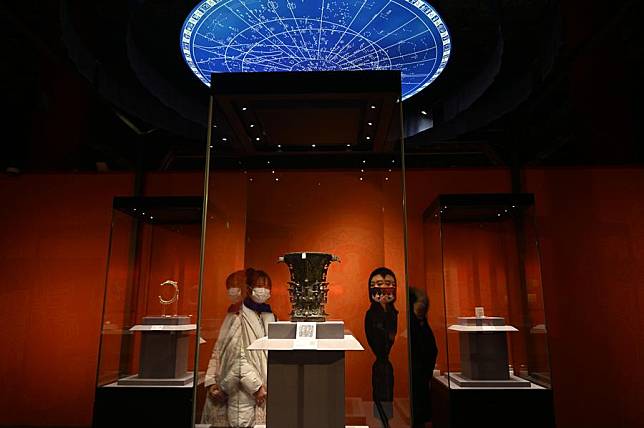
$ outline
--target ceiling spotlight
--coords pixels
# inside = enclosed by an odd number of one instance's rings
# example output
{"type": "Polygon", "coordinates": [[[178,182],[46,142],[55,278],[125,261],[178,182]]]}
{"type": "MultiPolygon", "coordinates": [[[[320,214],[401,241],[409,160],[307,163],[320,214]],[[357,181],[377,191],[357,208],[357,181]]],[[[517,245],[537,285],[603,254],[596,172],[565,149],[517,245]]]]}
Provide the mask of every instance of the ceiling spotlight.
{"type": "Polygon", "coordinates": [[[361,172],[364,173],[364,169],[361,169],[361,172]]]}
{"type": "Polygon", "coordinates": [[[251,124],[249,125],[251,129],[252,128],[256,125],[254,124],[251,124]]]}
{"type": "Polygon", "coordinates": [[[370,107],[371,109],[375,109],[377,107],[375,105],[371,105],[370,107]]]}
{"type": "Polygon", "coordinates": [[[314,148],[316,147],[316,144],[312,144],[311,147],[314,148]]]}
{"type": "Polygon", "coordinates": [[[270,172],[273,174],[275,174],[275,171],[273,170],[270,172]]]}
{"type": "Polygon", "coordinates": [[[137,208],[133,208],[133,211],[137,211],[137,208]]]}
{"type": "Polygon", "coordinates": [[[210,145],[209,148],[211,149],[215,146],[212,145],[210,145]]]}
{"type": "Polygon", "coordinates": [[[150,216],[150,220],[153,220],[155,218],[152,216],[150,216]]]}
{"type": "Polygon", "coordinates": [[[423,110],[422,109],[420,113],[423,115],[427,115],[428,114],[427,111],[423,110]]]}
{"type": "Polygon", "coordinates": [[[363,181],[363,177],[360,177],[359,180],[362,181],[363,181]]]}
{"type": "Polygon", "coordinates": [[[277,147],[280,148],[281,148],[281,144],[278,144],[277,147]]]}
{"type": "Polygon", "coordinates": [[[348,147],[352,146],[350,144],[346,144],[347,148],[348,147]]]}
{"type": "Polygon", "coordinates": [[[275,178],[275,181],[278,182],[279,180],[279,178],[275,178]]]}
{"type": "Polygon", "coordinates": [[[385,181],[389,181],[389,178],[387,177],[385,177],[385,181]]]}
{"type": "Polygon", "coordinates": [[[362,163],[365,164],[366,164],[366,160],[363,160],[362,163]]]}
{"type": "Polygon", "coordinates": [[[223,137],[222,140],[222,141],[226,142],[224,141],[227,141],[227,138],[225,137],[223,137]]]}
{"type": "Polygon", "coordinates": [[[249,181],[252,182],[254,180],[251,176],[251,178],[249,178],[249,181]]]}
{"type": "Polygon", "coordinates": [[[370,136],[366,136],[366,140],[370,140],[372,138],[370,136]]]}
{"type": "Polygon", "coordinates": [[[395,163],[395,160],[392,160],[392,163],[395,163]]]}
{"type": "Polygon", "coordinates": [[[247,109],[247,107],[242,107],[242,111],[246,111],[247,109]]]}
{"type": "Polygon", "coordinates": [[[260,141],[260,137],[256,137],[256,141],[260,141]]]}
{"type": "Polygon", "coordinates": [[[267,163],[269,166],[271,162],[269,161],[267,161],[267,163]]]}
{"type": "Polygon", "coordinates": [[[368,122],[368,126],[373,126],[373,122],[368,122]]]}

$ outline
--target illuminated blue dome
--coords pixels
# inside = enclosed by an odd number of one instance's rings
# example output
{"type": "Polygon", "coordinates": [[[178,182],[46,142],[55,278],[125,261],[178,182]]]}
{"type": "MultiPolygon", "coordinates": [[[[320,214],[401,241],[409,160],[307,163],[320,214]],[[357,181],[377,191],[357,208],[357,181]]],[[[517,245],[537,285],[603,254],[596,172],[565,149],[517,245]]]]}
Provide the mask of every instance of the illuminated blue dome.
{"type": "Polygon", "coordinates": [[[423,0],[202,0],[183,23],[181,38],[181,47],[184,58],[194,74],[208,86],[212,72],[324,71],[329,70],[401,70],[403,99],[413,96],[434,81],[447,65],[451,47],[449,33],[441,18],[433,8],[423,0]]]}

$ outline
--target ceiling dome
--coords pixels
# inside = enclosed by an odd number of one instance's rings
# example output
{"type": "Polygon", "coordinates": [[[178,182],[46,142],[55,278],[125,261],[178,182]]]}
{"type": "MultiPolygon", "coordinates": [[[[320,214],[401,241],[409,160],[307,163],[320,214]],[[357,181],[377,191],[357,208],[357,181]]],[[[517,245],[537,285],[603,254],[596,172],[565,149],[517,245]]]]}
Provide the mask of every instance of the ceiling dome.
{"type": "Polygon", "coordinates": [[[445,68],[450,55],[451,43],[448,31],[442,19],[434,9],[423,0],[272,0],[204,0],[199,3],[186,18],[181,31],[181,51],[186,62],[195,75],[208,86],[212,72],[328,71],[351,70],[401,70],[403,99],[409,98],[431,84],[445,68]]]}

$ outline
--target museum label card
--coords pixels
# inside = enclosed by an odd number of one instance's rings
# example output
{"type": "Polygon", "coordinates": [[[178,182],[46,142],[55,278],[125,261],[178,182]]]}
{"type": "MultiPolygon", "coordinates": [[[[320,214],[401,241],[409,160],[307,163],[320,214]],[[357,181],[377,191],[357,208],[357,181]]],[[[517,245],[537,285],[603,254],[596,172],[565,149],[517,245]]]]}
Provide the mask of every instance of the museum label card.
{"type": "Polygon", "coordinates": [[[296,328],[296,337],[293,345],[293,349],[317,349],[316,329],[317,325],[315,322],[298,322],[296,328]]]}

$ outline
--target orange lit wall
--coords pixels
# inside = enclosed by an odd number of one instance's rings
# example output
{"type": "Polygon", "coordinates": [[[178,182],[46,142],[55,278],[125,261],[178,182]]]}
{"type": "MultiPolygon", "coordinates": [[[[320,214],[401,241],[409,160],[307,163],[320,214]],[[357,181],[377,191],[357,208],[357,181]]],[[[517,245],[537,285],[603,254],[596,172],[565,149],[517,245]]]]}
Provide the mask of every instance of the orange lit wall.
{"type": "Polygon", "coordinates": [[[603,427],[636,428],[644,425],[644,369],[644,276],[644,170],[640,168],[626,169],[568,169],[530,170],[526,172],[526,190],[536,194],[537,219],[542,246],[544,294],[549,336],[557,427],[603,427]]]}
{"type": "MultiPolygon", "coordinates": [[[[132,194],[133,176],[126,174],[82,175],[39,175],[0,178],[0,279],[2,352],[0,356],[0,425],[81,426],[90,425],[104,282],[112,197],[132,194]]],[[[543,273],[558,427],[565,428],[605,426],[634,427],[643,419],[641,406],[644,310],[644,197],[644,171],[636,169],[560,169],[526,171],[526,190],[535,193],[543,253],[543,273]]],[[[288,191],[309,188],[303,183],[289,187],[275,200],[265,200],[241,182],[215,179],[214,216],[207,222],[215,240],[207,243],[206,263],[207,294],[204,298],[203,365],[216,334],[216,322],[223,317],[225,295],[222,284],[230,270],[251,265],[268,270],[274,281],[274,308],[283,320],[289,314],[279,287],[286,279],[286,266],[274,264],[275,249],[300,250],[307,244],[332,247],[331,233],[324,233],[336,224],[346,228],[347,239],[332,250],[346,254],[342,263],[332,265],[328,273],[332,288],[328,312],[339,313],[362,342],[362,317],[367,307],[365,275],[380,260],[402,273],[398,251],[389,240],[383,245],[365,245],[371,230],[382,230],[387,239],[394,239],[399,221],[387,212],[360,217],[369,200],[393,206],[395,202],[382,197],[379,186],[367,191],[340,181],[318,196],[308,195],[309,204],[333,204],[338,218],[312,217],[315,226],[311,235],[297,225],[296,234],[271,236],[260,220],[263,205],[276,204],[269,225],[291,221],[278,215],[281,207],[288,202],[288,191]],[[265,243],[271,254],[244,242],[247,233],[265,243]],[[391,248],[391,253],[370,254],[369,248],[391,248]],[[238,246],[223,246],[220,242],[239,242],[238,246]],[[338,197],[333,189],[343,189],[338,197]]],[[[427,274],[421,214],[438,193],[501,192],[510,191],[509,173],[504,170],[432,170],[407,173],[410,285],[423,285],[427,274]]],[[[201,174],[155,174],[146,179],[146,194],[196,195],[201,191],[201,174]]],[[[355,384],[368,373],[370,353],[366,351],[349,363],[347,374],[356,378],[347,384],[351,394],[369,393],[368,377],[361,392],[355,384]]],[[[310,205],[301,215],[313,213],[310,205]]]]}
{"type": "Polygon", "coordinates": [[[113,196],[130,194],[132,190],[132,176],[128,174],[69,174],[65,175],[43,174],[0,178],[0,347],[0,425],[27,425],[82,426],[90,424],[95,382],[103,291],[113,196]]]}

